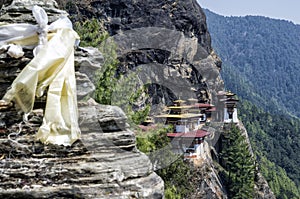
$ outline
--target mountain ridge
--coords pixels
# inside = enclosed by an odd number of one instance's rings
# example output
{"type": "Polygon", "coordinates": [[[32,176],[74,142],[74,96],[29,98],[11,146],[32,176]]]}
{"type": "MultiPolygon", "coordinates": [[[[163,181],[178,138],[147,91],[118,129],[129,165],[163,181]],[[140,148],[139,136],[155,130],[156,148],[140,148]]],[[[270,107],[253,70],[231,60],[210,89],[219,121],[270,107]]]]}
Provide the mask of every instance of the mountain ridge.
{"type": "MultiPolygon", "coordinates": [[[[208,20],[209,31],[214,39],[212,42],[215,49],[222,59],[224,65],[222,74],[227,84],[233,81],[226,81],[231,77],[226,76],[226,72],[234,72],[244,80],[246,84],[255,87],[257,93],[265,100],[273,99],[274,106],[270,107],[263,101],[256,100],[258,105],[265,108],[265,110],[273,112],[274,108],[292,116],[299,116],[299,105],[298,100],[299,92],[292,86],[300,83],[299,79],[296,74],[300,74],[299,67],[300,63],[298,60],[299,56],[297,53],[300,49],[300,33],[300,26],[284,20],[278,20],[265,17],[254,16],[240,17],[225,17],[213,13],[208,10],[205,10],[208,20]],[[294,100],[289,100],[286,96],[293,96],[294,100]],[[255,75],[256,81],[251,81],[255,75]],[[286,60],[283,57],[287,57],[290,59],[286,60]],[[284,87],[281,89],[277,88],[284,87]]],[[[255,97],[251,96],[251,92],[240,91],[239,96],[254,101],[255,97]]]]}
{"type": "MultiPolygon", "coordinates": [[[[212,46],[223,60],[222,77],[224,79],[226,88],[238,94],[241,100],[240,111],[241,118],[248,131],[250,138],[259,159],[263,160],[267,158],[285,170],[290,178],[294,180],[299,190],[299,180],[297,176],[299,164],[299,159],[296,155],[299,147],[298,128],[299,119],[298,92],[300,63],[298,62],[299,54],[298,56],[300,41],[300,26],[288,21],[273,19],[266,17],[255,16],[239,17],[225,17],[214,13],[206,9],[207,22],[212,39],[212,46]]],[[[282,198],[284,194],[290,194],[281,187],[278,192],[278,184],[271,182],[275,177],[265,176],[276,194],[277,197],[282,198]]],[[[299,196],[299,191],[295,194],[299,196]]],[[[267,164],[263,163],[265,166],[272,163],[267,164]]]]}

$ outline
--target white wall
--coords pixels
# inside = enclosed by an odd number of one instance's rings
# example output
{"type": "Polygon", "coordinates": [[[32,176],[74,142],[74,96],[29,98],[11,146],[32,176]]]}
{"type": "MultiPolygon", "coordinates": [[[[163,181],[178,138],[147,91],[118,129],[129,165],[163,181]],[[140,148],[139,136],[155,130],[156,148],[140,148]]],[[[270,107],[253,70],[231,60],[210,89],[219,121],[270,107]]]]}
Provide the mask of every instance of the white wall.
{"type": "Polygon", "coordinates": [[[232,123],[230,122],[238,123],[237,110],[237,108],[234,108],[233,116],[232,119],[229,119],[229,115],[227,111],[227,108],[224,108],[224,122],[227,123],[232,123]]]}

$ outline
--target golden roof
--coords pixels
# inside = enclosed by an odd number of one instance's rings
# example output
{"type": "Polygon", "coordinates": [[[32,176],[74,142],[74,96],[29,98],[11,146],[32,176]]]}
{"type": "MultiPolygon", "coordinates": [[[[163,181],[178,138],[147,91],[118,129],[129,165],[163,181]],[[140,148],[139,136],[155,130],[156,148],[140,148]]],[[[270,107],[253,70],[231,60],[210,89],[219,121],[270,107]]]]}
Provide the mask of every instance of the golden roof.
{"type": "Polygon", "coordinates": [[[169,106],[168,109],[188,109],[193,108],[193,107],[189,105],[185,105],[183,106],[169,106]]]}
{"type": "Polygon", "coordinates": [[[187,101],[179,99],[177,100],[175,100],[174,103],[183,103],[187,101]]]}
{"type": "Polygon", "coordinates": [[[198,99],[194,98],[189,98],[188,101],[198,101],[198,99]]]}
{"type": "Polygon", "coordinates": [[[187,113],[183,114],[164,114],[155,116],[155,117],[160,118],[172,118],[185,119],[199,117],[200,117],[204,114],[196,114],[190,113],[187,113]]]}
{"type": "Polygon", "coordinates": [[[226,96],[235,96],[237,94],[230,92],[232,91],[228,91],[227,93],[226,91],[226,96]]]}

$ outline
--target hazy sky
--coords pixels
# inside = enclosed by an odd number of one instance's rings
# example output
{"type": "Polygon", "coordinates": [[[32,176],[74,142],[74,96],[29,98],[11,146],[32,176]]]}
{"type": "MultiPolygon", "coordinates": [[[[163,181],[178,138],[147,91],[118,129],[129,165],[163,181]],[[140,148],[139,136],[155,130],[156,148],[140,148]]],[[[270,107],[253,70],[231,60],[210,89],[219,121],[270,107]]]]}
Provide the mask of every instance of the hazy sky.
{"type": "Polygon", "coordinates": [[[255,15],[264,16],[277,19],[284,19],[295,23],[300,25],[300,0],[198,0],[198,2],[202,8],[206,8],[218,14],[226,16],[236,16],[255,15]]]}

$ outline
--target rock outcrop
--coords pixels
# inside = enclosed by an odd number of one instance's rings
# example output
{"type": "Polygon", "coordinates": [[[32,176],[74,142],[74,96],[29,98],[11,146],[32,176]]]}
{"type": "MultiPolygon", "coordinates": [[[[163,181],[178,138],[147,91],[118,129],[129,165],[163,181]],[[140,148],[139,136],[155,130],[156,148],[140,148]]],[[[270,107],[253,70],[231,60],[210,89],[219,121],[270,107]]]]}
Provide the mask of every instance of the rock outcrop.
{"type": "MultiPolygon", "coordinates": [[[[34,134],[42,122],[44,99],[39,100],[36,104],[36,108],[28,118],[28,122],[24,123],[21,115],[12,109],[0,113],[0,198],[7,198],[163,198],[163,181],[153,172],[152,165],[148,157],[138,151],[135,146],[135,136],[126,123],[126,117],[120,108],[113,106],[106,106],[95,103],[91,98],[95,88],[94,71],[100,68],[104,58],[96,48],[81,48],[76,51],[76,75],[80,117],[80,127],[82,131],[82,138],[71,147],[45,146],[38,142],[34,141],[34,134]]],[[[118,74],[133,74],[137,83],[147,85],[149,99],[143,99],[143,103],[151,103],[154,114],[162,110],[163,106],[172,104],[173,100],[180,99],[197,98],[199,102],[218,104],[216,93],[223,89],[223,82],[220,76],[221,61],[211,48],[210,36],[207,29],[205,16],[196,0],[177,1],[173,0],[162,1],[158,0],[112,0],[108,1],[90,0],[73,1],[57,0],[58,4],[63,8],[67,9],[74,21],[95,17],[102,22],[118,47],[117,51],[119,60],[118,74]]],[[[193,194],[194,198],[228,198],[210,155],[210,151],[219,151],[213,148],[217,143],[222,130],[222,124],[216,122],[216,126],[209,126],[216,130],[210,137],[206,145],[207,156],[201,166],[194,181],[200,184],[193,194]]],[[[0,2],[0,21],[8,23],[35,23],[30,10],[33,3],[45,8],[50,17],[50,22],[67,13],[56,8],[55,2],[51,0],[38,1],[26,0],[8,0],[0,2]]],[[[2,97],[7,89],[23,67],[33,58],[31,50],[26,50],[24,57],[16,60],[10,58],[5,54],[0,54],[0,96],[2,97]]],[[[260,178],[256,198],[274,198],[264,179],[260,178]]]]}
{"type": "Polygon", "coordinates": [[[62,7],[68,8],[72,18],[75,20],[94,17],[102,21],[107,30],[113,38],[118,47],[119,66],[118,73],[125,74],[137,72],[138,78],[136,81],[147,85],[150,97],[147,101],[151,103],[153,109],[158,110],[163,106],[172,104],[175,99],[197,98],[202,102],[216,103],[215,92],[223,89],[223,83],[219,73],[221,62],[214,52],[211,48],[211,42],[206,23],[206,18],[202,10],[196,0],[178,1],[170,0],[166,1],[152,0],[146,2],[141,0],[136,1],[128,0],[96,1],[75,1],[67,5],[64,0],[57,0],[62,7]]]}
{"type": "MultiPolygon", "coordinates": [[[[155,0],[144,1],[140,0],[80,1],[74,1],[66,6],[65,0],[58,0],[59,6],[66,7],[74,20],[89,18],[96,18],[102,22],[118,47],[117,49],[118,57],[120,62],[118,70],[118,74],[128,74],[135,77],[134,81],[147,86],[149,98],[141,102],[139,107],[144,107],[143,103],[151,103],[152,115],[162,111],[164,106],[172,104],[174,100],[181,99],[196,98],[199,102],[212,103],[218,106],[218,100],[216,95],[218,91],[224,90],[224,85],[219,73],[221,68],[222,63],[211,47],[211,42],[206,23],[206,18],[202,10],[195,0],[178,1],[170,0],[165,1],[155,0]]],[[[193,196],[201,198],[227,198],[227,194],[223,187],[212,160],[212,158],[209,154],[199,171],[199,177],[195,183],[199,182],[199,186],[193,196]]],[[[209,127],[214,131],[207,142],[211,145],[207,150],[208,155],[211,151],[218,152],[218,142],[223,129],[222,123],[218,123],[220,118],[216,124],[209,127]]],[[[265,196],[272,199],[272,193],[261,177],[261,183],[257,188],[257,197],[265,196]]]]}
{"type": "Polygon", "coordinates": [[[172,0],[161,1],[159,0],[151,0],[147,1],[137,0],[116,0],[104,1],[92,0],[80,1],[76,0],[68,3],[66,0],[57,0],[57,1],[61,7],[68,9],[69,13],[73,16],[75,20],[80,20],[87,17],[90,18],[94,17],[103,20],[111,36],[117,34],[123,31],[144,27],[159,27],[183,32],[188,37],[193,37],[197,38],[202,47],[209,53],[211,53],[210,36],[207,30],[205,14],[195,0],[180,1],[172,0]]]}
{"type": "MultiPolygon", "coordinates": [[[[116,107],[97,104],[91,97],[95,89],[93,75],[103,62],[103,58],[100,52],[94,48],[77,49],[75,56],[76,73],[80,128],[82,132],[82,137],[70,147],[44,145],[34,139],[35,134],[42,122],[43,110],[45,103],[44,99],[38,100],[35,109],[28,117],[28,121],[24,122],[21,115],[12,108],[0,113],[0,198],[117,198],[163,198],[164,184],[161,178],[153,172],[152,165],[148,157],[136,149],[134,133],[127,128],[126,116],[120,108],[116,107]]],[[[56,3],[50,0],[40,1],[32,1],[16,0],[14,1],[5,1],[0,12],[0,21],[7,23],[17,23],[21,22],[34,23],[31,11],[33,4],[42,6],[50,17],[50,23],[67,12],[56,9],[56,3]]],[[[1,85],[0,93],[2,97],[7,89],[18,74],[33,57],[31,50],[26,50],[24,56],[19,59],[13,59],[4,53],[0,55],[0,67],[1,85]]]]}
{"type": "Polygon", "coordinates": [[[100,105],[91,100],[87,102],[83,102],[79,104],[80,119],[80,128],[82,131],[82,138],[70,147],[55,146],[49,145],[45,146],[39,142],[34,142],[34,136],[41,122],[42,110],[36,110],[30,115],[28,123],[19,123],[8,128],[7,131],[1,133],[0,143],[0,147],[2,158],[0,162],[1,173],[0,194],[0,198],[102,198],[163,198],[163,181],[153,172],[151,163],[148,157],[135,149],[135,134],[126,128],[126,117],[122,111],[118,107],[100,105]],[[16,131],[20,131],[18,135],[13,136],[16,131]]]}

